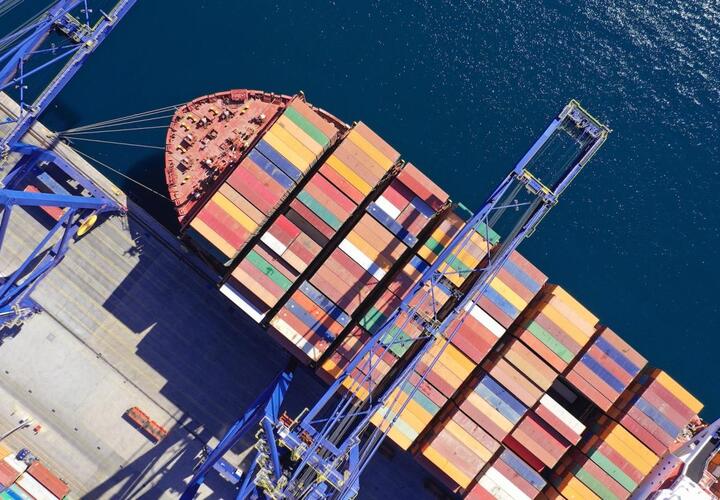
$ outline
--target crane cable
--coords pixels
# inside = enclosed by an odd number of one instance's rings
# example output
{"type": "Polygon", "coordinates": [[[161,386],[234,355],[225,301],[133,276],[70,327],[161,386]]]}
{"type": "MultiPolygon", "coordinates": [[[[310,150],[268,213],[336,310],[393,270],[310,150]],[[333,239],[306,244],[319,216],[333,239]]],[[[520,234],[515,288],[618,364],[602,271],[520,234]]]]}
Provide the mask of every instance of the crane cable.
{"type": "Polygon", "coordinates": [[[76,141],[83,141],[116,145],[120,145],[132,147],[151,149],[158,150],[165,150],[165,147],[152,145],[135,143],[115,141],[104,140],[98,139],[93,139],[82,137],[66,136],[62,136],[71,142],[76,141]]]}
{"type": "Polygon", "coordinates": [[[120,171],[116,169],[96,158],[75,148],[71,144],[66,144],[71,150],[87,159],[92,161],[100,165],[131,182],[168,201],[171,201],[167,196],[159,192],[135,179],[120,171]]]}
{"type": "Polygon", "coordinates": [[[9,2],[5,4],[0,6],[0,17],[8,13],[23,2],[23,0],[10,0],[9,2]]]}
{"type": "Polygon", "coordinates": [[[130,124],[144,122],[172,117],[172,114],[164,114],[160,116],[152,116],[177,110],[182,104],[177,104],[143,112],[131,114],[123,117],[119,117],[69,129],[59,132],[60,135],[73,134],[94,130],[107,129],[117,126],[124,126],[130,124]]]}

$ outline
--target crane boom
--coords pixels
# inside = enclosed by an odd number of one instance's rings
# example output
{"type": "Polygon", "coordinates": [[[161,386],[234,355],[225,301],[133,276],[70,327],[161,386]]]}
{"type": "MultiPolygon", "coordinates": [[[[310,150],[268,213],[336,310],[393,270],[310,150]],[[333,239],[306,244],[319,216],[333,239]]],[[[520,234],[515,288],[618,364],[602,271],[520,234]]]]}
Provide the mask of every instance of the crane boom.
{"type": "MultiPolygon", "coordinates": [[[[82,4],[82,0],[60,0],[49,8],[37,23],[35,29],[12,50],[0,57],[0,62],[7,57],[6,65],[0,69],[0,91],[14,84],[20,88],[21,100],[21,112],[11,129],[0,138],[0,154],[7,155],[13,146],[22,138],[32,125],[86,61],[88,56],[94,51],[138,0],[118,0],[109,14],[104,14],[93,27],[83,25],[75,20],[68,12],[82,4]],[[56,28],[64,33],[73,43],[61,49],[62,53],[29,72],[24,69],[26,63],[31,56],[38,52],[37,48],[45,41],[51,31],[56,28]],[[25,81],[29,76],[51,64],[66,58],[66,63],[37,97],[31,105],[25,106],[23,99],[25,81]]],[[[52,47],[53,53],[58,49],[52,47]]]]}

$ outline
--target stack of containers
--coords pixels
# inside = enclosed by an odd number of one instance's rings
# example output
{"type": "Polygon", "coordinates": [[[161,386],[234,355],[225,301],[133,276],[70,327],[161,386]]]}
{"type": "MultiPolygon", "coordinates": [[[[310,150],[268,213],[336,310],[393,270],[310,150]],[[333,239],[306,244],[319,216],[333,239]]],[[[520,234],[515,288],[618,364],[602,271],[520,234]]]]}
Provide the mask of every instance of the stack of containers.
{"type": "Polygon", "coordinates": [[[524,310],[541,289],[547,280],[546,276],[517,252],[512,252],[506,262],[478,302],[479,306],[494,318],[500,324],[507,329],[524,310]]]}
{"type": "Polygon", "coordinates": [[[510,435],[505,438],[503,444],[525,459],[535,470],[541,471],[546,467],[553,468],[570,447],[572,443],[543,419],[530,410],[520,421],[510,435]]]}
{"type": "Polygon", "coordinates": [[[422,464],[437,475],[450,489],[456,492],[467,489],[475,477],[479,473],[500,447],[500,443],[486,430],[457,407],[453,405],[443,420],[424,436],[423,441],[418,451],[418,457],[422,464]]]}
{"type": "MultiPolygon", "coordinates": [[[[417,168],[406,163],[398,175],[369,207],[363,219],[369,218],[366,223],[380,226],[387,231],[397,223],[402,230],[396,228],[391,233],[396,242],[398,235],[403,236],[407,242],[409,237],[415,238],[415,243],[420,232],[447,202],[447,194],[423,175],[417,168]]],[[[344,340],[333,355],[325,361],[318,371],[323,378],[334,378],[341,372],[341,368],[347,361],[343,353],[352,351],[351,346],[356,344],[358,335],[376,333],[400,304],[402,299],[419,280],[429,265],[420,255],[413,255],[405,266],[395,274],[381,295],[358,320],[359,329],[344,340]]],[[[388,335],[388,340],[398,333],[398,338],[406,338],[408,342],[396,343],[389,348],[392,355],[396,358],[401,357],[409,346],[414,333],[395,330],[392,334],[388,335]]],[[[362,243],[355,228],[338,248],[357,256],[357,244],[362,243]]],[[[392,359],[387,368],[394,363],[392,359]]]]}
{"type": "Polygon", "coordinates": [[[453,334],[450,342],[475,363],[479,364],[487,355],[506,331],[504,327],[477,305],[469,302],[465,307],[466,313],[459,317],[448,326],[447,335],[453,334]]]}
{"type": "Polygon", "coordinates": [[[2,460],[2,485],[7,488],[0,495],[4,495],[8,498],[13,500],[18,498],[23,499],[32,497],[16,483],[17,479],[23,475],[27,469],[27,464],[16,458],[15,454],[7,454],[2,460]]]}
{"type": "Polygon", "coordinates": [[[377,220],[398,238],[410,247],[414,247],[420,232],[428,223],[435,213],[441,209],[447,200],[447,194],[440,189],[412,164],[408,163],[403,168],[396,178],[383,192],[379,198],[368,206],[367,211],[377,220]]]}
{"type": "Polygon", "coordinates": [[[646,360],[609,328],[602,327],[583,355],[576,361],[566,376],[567,380],[573,384],[589,399],[606,412],[626,389],[646,364],[646,360]]]}
{"type": "Polygon", "coordinates": [[[657,369],[652,369],[640,376],[637,381],[618,401],[609,414],[656,454],[662,456],[668,448],[702,409],[703,405],[664,371],[657,369]]]}
{"type": "Polygon", "coordinates": [[[304,175],[321,154],[334,143],[338,133],[336,126],[324,119],[300,99],[294,99],[275,123],[262,135],[260,140],[191,220],[185,231],[200,248],[221,263],[232,259],[273,212],[279,203],[304,175]]]}
{"type": "Polygon", "coordinates": [[[555,469],[552,481],[555,488],[562,496],[570,500],[575,499],[590,499],[599,498],[605,500],[615,500],[628,498],[630,493],[624,488],[610,475],[593,461],[574,447],[561,461],[555,469]]]}
{"type": "Polygon", "coordinates": [[[528,410],[527,406],[516,396],[490,375],[481,371],[470,385],[470,390],[458,397],[456,401],[461,410],[493,436],[498,441],[502,442],[528,410]]]}
{"type": "Polygon", "coordinates": [[[606,473],[628,493],[632,493],[652,469],[659,460],[658,456],[620,424],[605,416],[601,416],[591,427],[592,433],[586,437],[580,447],[581,452],[606,473]]]}
{"type": "Polygon", "coordinates": [[[474,375],[472,382],[466,385],[466,389],[450,403],[438,418],[439,422],[432,432],[424,436],[418,454],[420,461],[432,471],[437,473],[452,490],[457,491],[468,488],[473,479],[529,409],[516,397],[487,373],[481,372],[474,375]],[[467,434],[483,438],[468,439],[467,434]],[[460,432],[458,426],[465,432],[460,432]],[[475,441],[481,441],[479,446],[475,441]]]}
{"type": "MultiPolygon", "coordinates": [[[[482,367],[496,380],[512,393],[525,407],[532,408],[539,402],[558,377],[558,373],[518,339],[510,337],[498,345],[490,356],[482,363],[482,367]]],[[[572,443],[532,410],[523,416],[509,435],[502,440],[503,444],[522,457],[527,462],[539,471],[546,467],[553,467],[572,443]]]]}
{"type": "MultiPolygon", "coordinates": [[[[30,474],[28,469],[28,471],[20,475],[16,481],[15,486],[19,487],[24,492],[31,498],[37,500],[56,500],[65,496],[64,494],[61,496],[57,496],[49,490],[40,482],[30,474]]],[[[64,488],[65,494],[69,492],[69,488],[62,483],[66,487],[64,488]]],[[[22,496],[23,499],[28,498],[27,496],[22,496]]]]}
{"type": "Polygon", "coordinates": [[[575,445],[579,442],[586,427],[580,420],[573,415],[559,402],[547,393],[543,395],[533,411],[536,415],[573,445],[575,445]]]}
{"type": "MultiPolygon", "coordinates": [[[[362,201],[397,162],[399,154],[364,124],[358,123],[328,159],[315,177],[323,178],[324,187],[312,180],[291,204],[291,208],[306,220],[302,227],[321,231],[325,241],[318,242],[320,247],[324,247],[362,201]],[[342,197],[345,211],[327,214],[327,207],[316,200],[328,198],[328,189],[335,193],[334,199],[342,197]]],[[[346,236],[303,286],[310,285],[322,298],[323,302],[331,303],[348,318],[363,302],[367,296],[407,249],[406,245],[369,214],[364,214],[346,236]]],[[[270,322],[271,330],[304,362],[317,361],[329,344],[347,325],[329,315],[321,326],[315,321],[303,321],[298,315],[298,290],[291,298],[294,302],[285,305],[270,322]]],[[[299,215],[293,215],[290,219],[295,220],[299,215]]]]}
{"type": "Polygon", "coordinates": [[[421,381],[417,374],[412,374],[404,384],[393,391],[389,398],[387,407],[383,407],[373,415],[371,422],[383,432],[392,424],[387,436],[403,450],[407,450],[431,421],[434,416],[444,407],[448,398],[426,381],[421,381]]]}
{"type": "Polygon", "coordinates": [[[546,485],[546,481],[534,470],[518,456],[508,449],[504,449],[479,476],[476,483],[464,497],[475,500],[494,498],[504,500],[523,500],[536,498],[546,485]]]}
{"type": "Polygon", "coordinates": [[[483,369],[499,382],[527,407],[533,407],[558,376],[557,372],[517,339],[511,338],[495,348],[494,352],[482,363],[483,369]]]}
{"type": "Polygon", "coordinates": [[[517,328],[513,329],[513,335],[520,339],[545,361],[559,372],[564,372],[567,367],[575,358],[589,341],[594,333],[598,319],[562,288],[556,285],[547,285],[539,294],[539,301],[520,322],[517,328]]]}
{"type": "Polygon", "coordinates": [[[461,351],[442,337],[435,340],[424,356],[420,359],[415,367],[415,373],[425,377],[427,381],[448,398],[452,397],[470,375],[477,365],[461,351]],[[432,365],[436,357],[437,359],[432,365]]]}
{"type": "MultiPolygon", "coordinates": [[[[356,208],[355,203],[347,197],[320,173],[315,173],[298,196],[290,204],[285,213],[279,216],[263,233],[260,240],[232,272],[220,290],[257,321],[261,321],[269,309],[273,307],[334,233],[356,208]],[[257,254],[262,256],[264,262],[258,259],[257,254]]],[[[284,123],[282,117],[270,131],[284,123]]]]}

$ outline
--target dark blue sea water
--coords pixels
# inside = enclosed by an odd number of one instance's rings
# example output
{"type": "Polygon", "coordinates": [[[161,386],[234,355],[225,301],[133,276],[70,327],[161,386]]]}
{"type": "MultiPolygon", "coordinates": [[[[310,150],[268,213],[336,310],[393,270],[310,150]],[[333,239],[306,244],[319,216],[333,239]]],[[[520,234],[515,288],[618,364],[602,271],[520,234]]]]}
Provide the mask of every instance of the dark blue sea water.
{"type": "MultiPolygon", "coordinates": [[[[523,2],[419,1],[351,2],[160,0],[142,0],[67,87],[46,120],[51,127],[62,129],[186,101],[201,94],[237,87],[292,93],[304,89],[309,100],[349,122],[362,119],[449,191],[453,198],[475,208],[570,98],[576,98],[614,129],[609,141],[522,250],[556,282],[565,287],[658,366],[663,367],[705,402],[709,419],[720,415],[720,391],[717,387],[720,237],[720,142],[717,119],[720,101],[720,4],[715,1],[647,0],[639,3],[610,0],[523,2]]],[[[104,145],[84,150],[162,191],[162,158],[158,153],[104,145]]],[[[118,181],[164,221],[172,218],[163,201],[129,184],[118,181]]],[[[163,131],[134,136],[135,142],[163,145],[163,131]]]]}

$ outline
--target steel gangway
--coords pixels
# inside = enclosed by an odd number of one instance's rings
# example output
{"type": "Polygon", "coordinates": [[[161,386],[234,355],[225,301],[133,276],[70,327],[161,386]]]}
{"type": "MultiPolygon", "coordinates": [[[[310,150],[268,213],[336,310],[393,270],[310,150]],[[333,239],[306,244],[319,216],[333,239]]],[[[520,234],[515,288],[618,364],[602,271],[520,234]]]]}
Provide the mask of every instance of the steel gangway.
{"type": "Polygon", "coordinates": [[[254,458],[242,474],[237,498],[259,497],[270,498],[351,499],[358,495],[361,475],[404,409],[510,255],[525,238],[529,237],[566,189],[606,140],[610,130],[572,100],[561,112],[446,247],[383,325],[362,348],[318,401],[294,419],[280,412],[282,400],[292,379],[292,367],[281,373],[198,466],[182,499],[192,499],[207,475],[229,449],[233,448],[246,433],[257,431],[254,458]],[[459,272],[454,265],[476,231],[484,235],[487,245],[485,258],[444,303],[439,300],[450,287],[448,277],[459,272]],[[550,165],[549,144],[561,134],[573,148],[559,165],[550,165]],[[380,371],[380,360],[400,342],[407,350],[386,375],[380,371]],[[419,377],[410,377],[432,347],[434,356],[419,377]],[[551,183],[544,183],[530,169],[531,165],[550,171],[551,183]],[[492,244],[489,231],[507,228],[499,242],[492,244]]]}
{"type": "Polygon", "coordinates": [[[73,238],[88,231],[101,215],[123,210],[118,203],[54,150],[56,145],[47,138],[35,137],[33,144],[21,142],[39,117],[134,4],[137,0],[119,0],[109,13],[101,12],[95,23],[91,26],[91,11],[87,0],[59,0],[18,28],[0,39],[0,91],[15,91],[18,95],[18,111],[0,124],[0,151],[2,166],[11,165],[0,186],[0,253],[3,246],[14,208],[33,209],[57,209],[62,212],[26,258],[15,270],[0,278],[0,341],[3,328],[18,325],[39,308],[30,298],[31,290],[63,259],[73,238]],[[42,89],[32,103],[27,103],[29,79],[47,68],[65,61],[65,63],[42,89]],[[59,38],[66,40],[60,45],[55,41],[59,38]],[[30,66],[38,58],[41,62],[30,66]]]}

